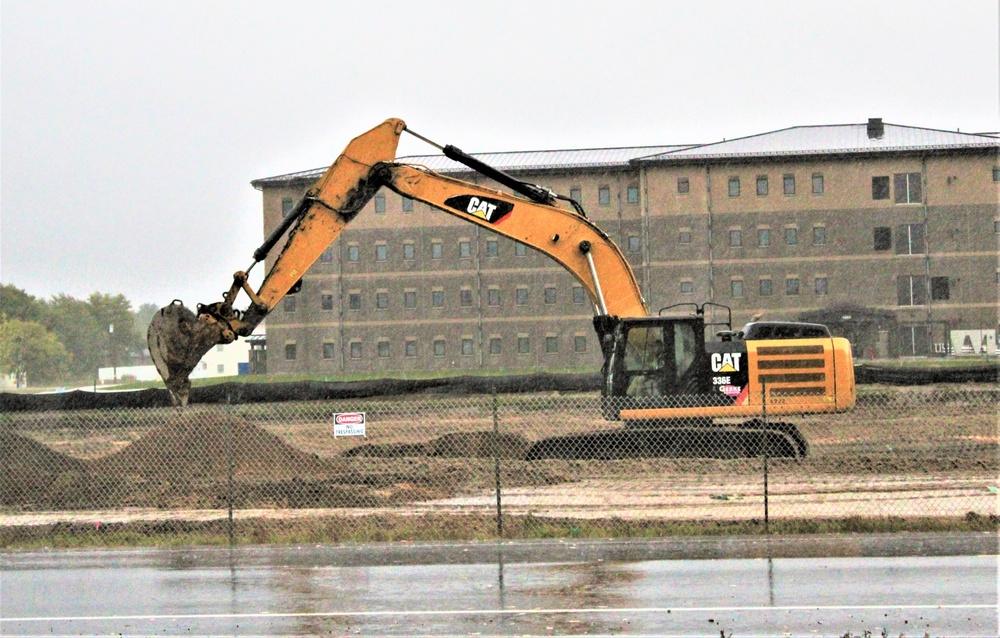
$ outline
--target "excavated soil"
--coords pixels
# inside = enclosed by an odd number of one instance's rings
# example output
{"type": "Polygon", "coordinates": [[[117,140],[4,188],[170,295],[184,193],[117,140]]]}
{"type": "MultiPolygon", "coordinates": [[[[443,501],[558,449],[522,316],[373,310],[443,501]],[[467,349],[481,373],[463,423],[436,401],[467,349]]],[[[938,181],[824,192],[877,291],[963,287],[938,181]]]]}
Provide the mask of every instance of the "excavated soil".
{"type": "MultiPolygon", "coordinates": [[[[582,419],[567,412],[506,414],[504,424],[510,431],[497,436],[491,431],[461,431],[467,420],[440,420],[415,427],[406,413],[397,421],[382,421],[375,444],[330,437],[328,422],[288,422],[280,418],[259,425],[242,418],[208,412],[188,411],[150,429],[146,423],[114,423],[115,428],[131,433],[95,459],[82,452],[72,456],[54,450],[79,451],[91,436],[109,436],[108,431],[62,424],[57,428],[38,422],[20,435],[0,430],[0,507],[9,512],[24,511],[141,508],[183,509],[256,508],[376,508],[489,493],[494,489],[498,474],[504,489],[565,484],[590,480],[641,481],[650,477],[705,477],[720,481],[761,475],[761,459],[651,458],[583,458],[552,454],[549,458],[529,462],[532,447],[547,439],[607,427],[607,423],[582,419]]],[[[938,475],[995,477],[997,466],[996,416],[979,408],[937,406],[926,414],[909,415],[862,408],[836,419],[803,419],[800,429],[811,445],[806,459],[770,461],[770,472],[808,480],[812,477],[853,475],[867,477],[938,475]]]]}
{"type": "MultiPolygon", "coordinates": [[[[0,503],[5,509],[27,511],[133,507],[138,508],[221,508],[231,503],[236,508],[309,508],[376,507],[453,497],[467,490],[491,487],[495,478],[492,460],[495,445],[492,433],[455,433],[415,445],[362,445],[334,458],[322,457],[295,448],[265,429],[242,419],[203,414],[178,419],[153,429],[119,451],[95,459],[75,458],[56,451],[28,437],[4,432],[1,439],[3,476],[0,503]],[[371,456],[383,459],[373,464],[371,456]]],[[[551,484],[569,479],[566,475],[554,476],[540,467],[506,478],[512,484],[551,484]]],[[[503,458],[523,458],[530,444],[523,436],[500,436],[498,448],[503,458]]]]}

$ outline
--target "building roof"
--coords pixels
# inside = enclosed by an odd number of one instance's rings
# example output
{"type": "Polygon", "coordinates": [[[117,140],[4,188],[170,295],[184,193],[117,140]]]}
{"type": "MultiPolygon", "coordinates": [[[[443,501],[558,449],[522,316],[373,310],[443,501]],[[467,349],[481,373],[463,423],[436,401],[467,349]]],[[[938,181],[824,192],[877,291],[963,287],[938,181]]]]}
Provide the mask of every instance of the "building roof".
{"type": "Polygon", "coordinates": [[[986,134],[973,134],[890,124],[872,118],[868,123],[836,125],[798,126],[746,137],[666,152],[662,154],[639,159],[638,162],[680,162],[748,158],[817,155],[864,154],[891,152],[939,151],[1000,148],[1000,139],[986,134]]]}
{"type": "MultiPolygon", "coordinates": [[[[477,153],[472,155],[490,166],[508,172],[521,172],[621,168],[643,163],[672,163],[774,157],[942,151],[1000,148],[1000,139],[994,134],[973,134],[884,123],[873,117],[869,122],[858,124],[800,126],[729,140],[701,145],[670,145],[477,153]]],[[[440,154],[404,156],[397,159],[399,163],[419,165],[440,173],[468,173],[471,169],[440,154]]],[[[256,188],[315,182],[327,168],[321,168],[253,180],[251,184],[256,188]]]]}
{"type": "MultiPolygon", "coordinates": [[[[511,172],[594,169],[628,167],[634,159],[686,148],[692,145],[657,145],[651,146],[525,151],[474,153],[474,157],[499,170],[511,172]]],[[[438,173],[461,173],[472,172],[469,168],[440,154],[408,156],[397,158],[396,162],[423,166],[438,173]]],[[[255,188],[279,186],[299,182],[311,182],[319,178],[328,167],[258,179],[251,182],[255,188]]]]}

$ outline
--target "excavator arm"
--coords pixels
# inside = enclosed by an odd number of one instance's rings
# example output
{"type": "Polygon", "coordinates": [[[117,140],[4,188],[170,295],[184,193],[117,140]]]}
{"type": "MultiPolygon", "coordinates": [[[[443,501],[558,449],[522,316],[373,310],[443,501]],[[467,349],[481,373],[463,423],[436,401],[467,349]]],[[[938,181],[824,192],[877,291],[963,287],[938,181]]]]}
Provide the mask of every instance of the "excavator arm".
{"type": "MultiPolygon", "coordinates": [[[[555,205],[556,195],[540,187],[525,183],[480,162],[452,146],[442,147],[446,155],[520,193],[515,195],[434,173],[423,168],[394,162],[399,137],[406,128],[404,121],[393,118],[354,139],[254,254],[252,267],[236,273],[222,301],[198,306],[195,314],[177,300],[156,313],[147,335],[151,356],[176,405],[186,405],[190,386],[189,375],[205,353],[215,345],[231,342],[239,336],[248,336],[291,289],[382,186],[541,251],[566,268],[589,293],[598,317],[645,317],[648,312],[631,268],[614,241],[583,215],[577,204],[573,210],[555,205]],[[248,271],[265,259],[284,235],[288,237],[258,291],[248,285],[248,271]],[[241,290],[251,299],[246,311],[237,310],[233,303],[241,290]]],[[[595,319],[595,326],[600,332],[602,323],[595,319]]]]}

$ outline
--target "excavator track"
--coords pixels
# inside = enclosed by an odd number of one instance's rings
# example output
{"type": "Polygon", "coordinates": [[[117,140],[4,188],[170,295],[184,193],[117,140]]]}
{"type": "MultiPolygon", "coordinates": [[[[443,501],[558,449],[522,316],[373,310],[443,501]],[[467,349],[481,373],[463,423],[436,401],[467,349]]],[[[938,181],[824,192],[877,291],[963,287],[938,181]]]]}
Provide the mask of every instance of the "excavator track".
{"type": "Polygon", "coordinates": [[[799,459],[808,455],[808,444],[796,427],[789,423],[768,423],[755,419],[738,425],[680,425],[672,424],[621,429],[545,438],[535,443],[527,453],[527,460],[558,459],[593,460],[609,460],[633,458],[708,458],[725,459],[762,457],[799,459]]]}

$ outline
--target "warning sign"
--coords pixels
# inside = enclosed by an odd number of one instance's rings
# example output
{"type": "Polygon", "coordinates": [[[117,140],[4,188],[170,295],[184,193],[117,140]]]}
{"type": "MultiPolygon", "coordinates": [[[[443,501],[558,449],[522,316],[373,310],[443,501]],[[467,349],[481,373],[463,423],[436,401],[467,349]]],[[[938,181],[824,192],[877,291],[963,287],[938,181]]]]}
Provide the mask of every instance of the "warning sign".
{"type": "Polygon", "coordinates": [[[366,436],[366,416],[364,412],[353,412],[349,413],[334,413],[334,434],[335,438],[341,436],[366,436]]]}

